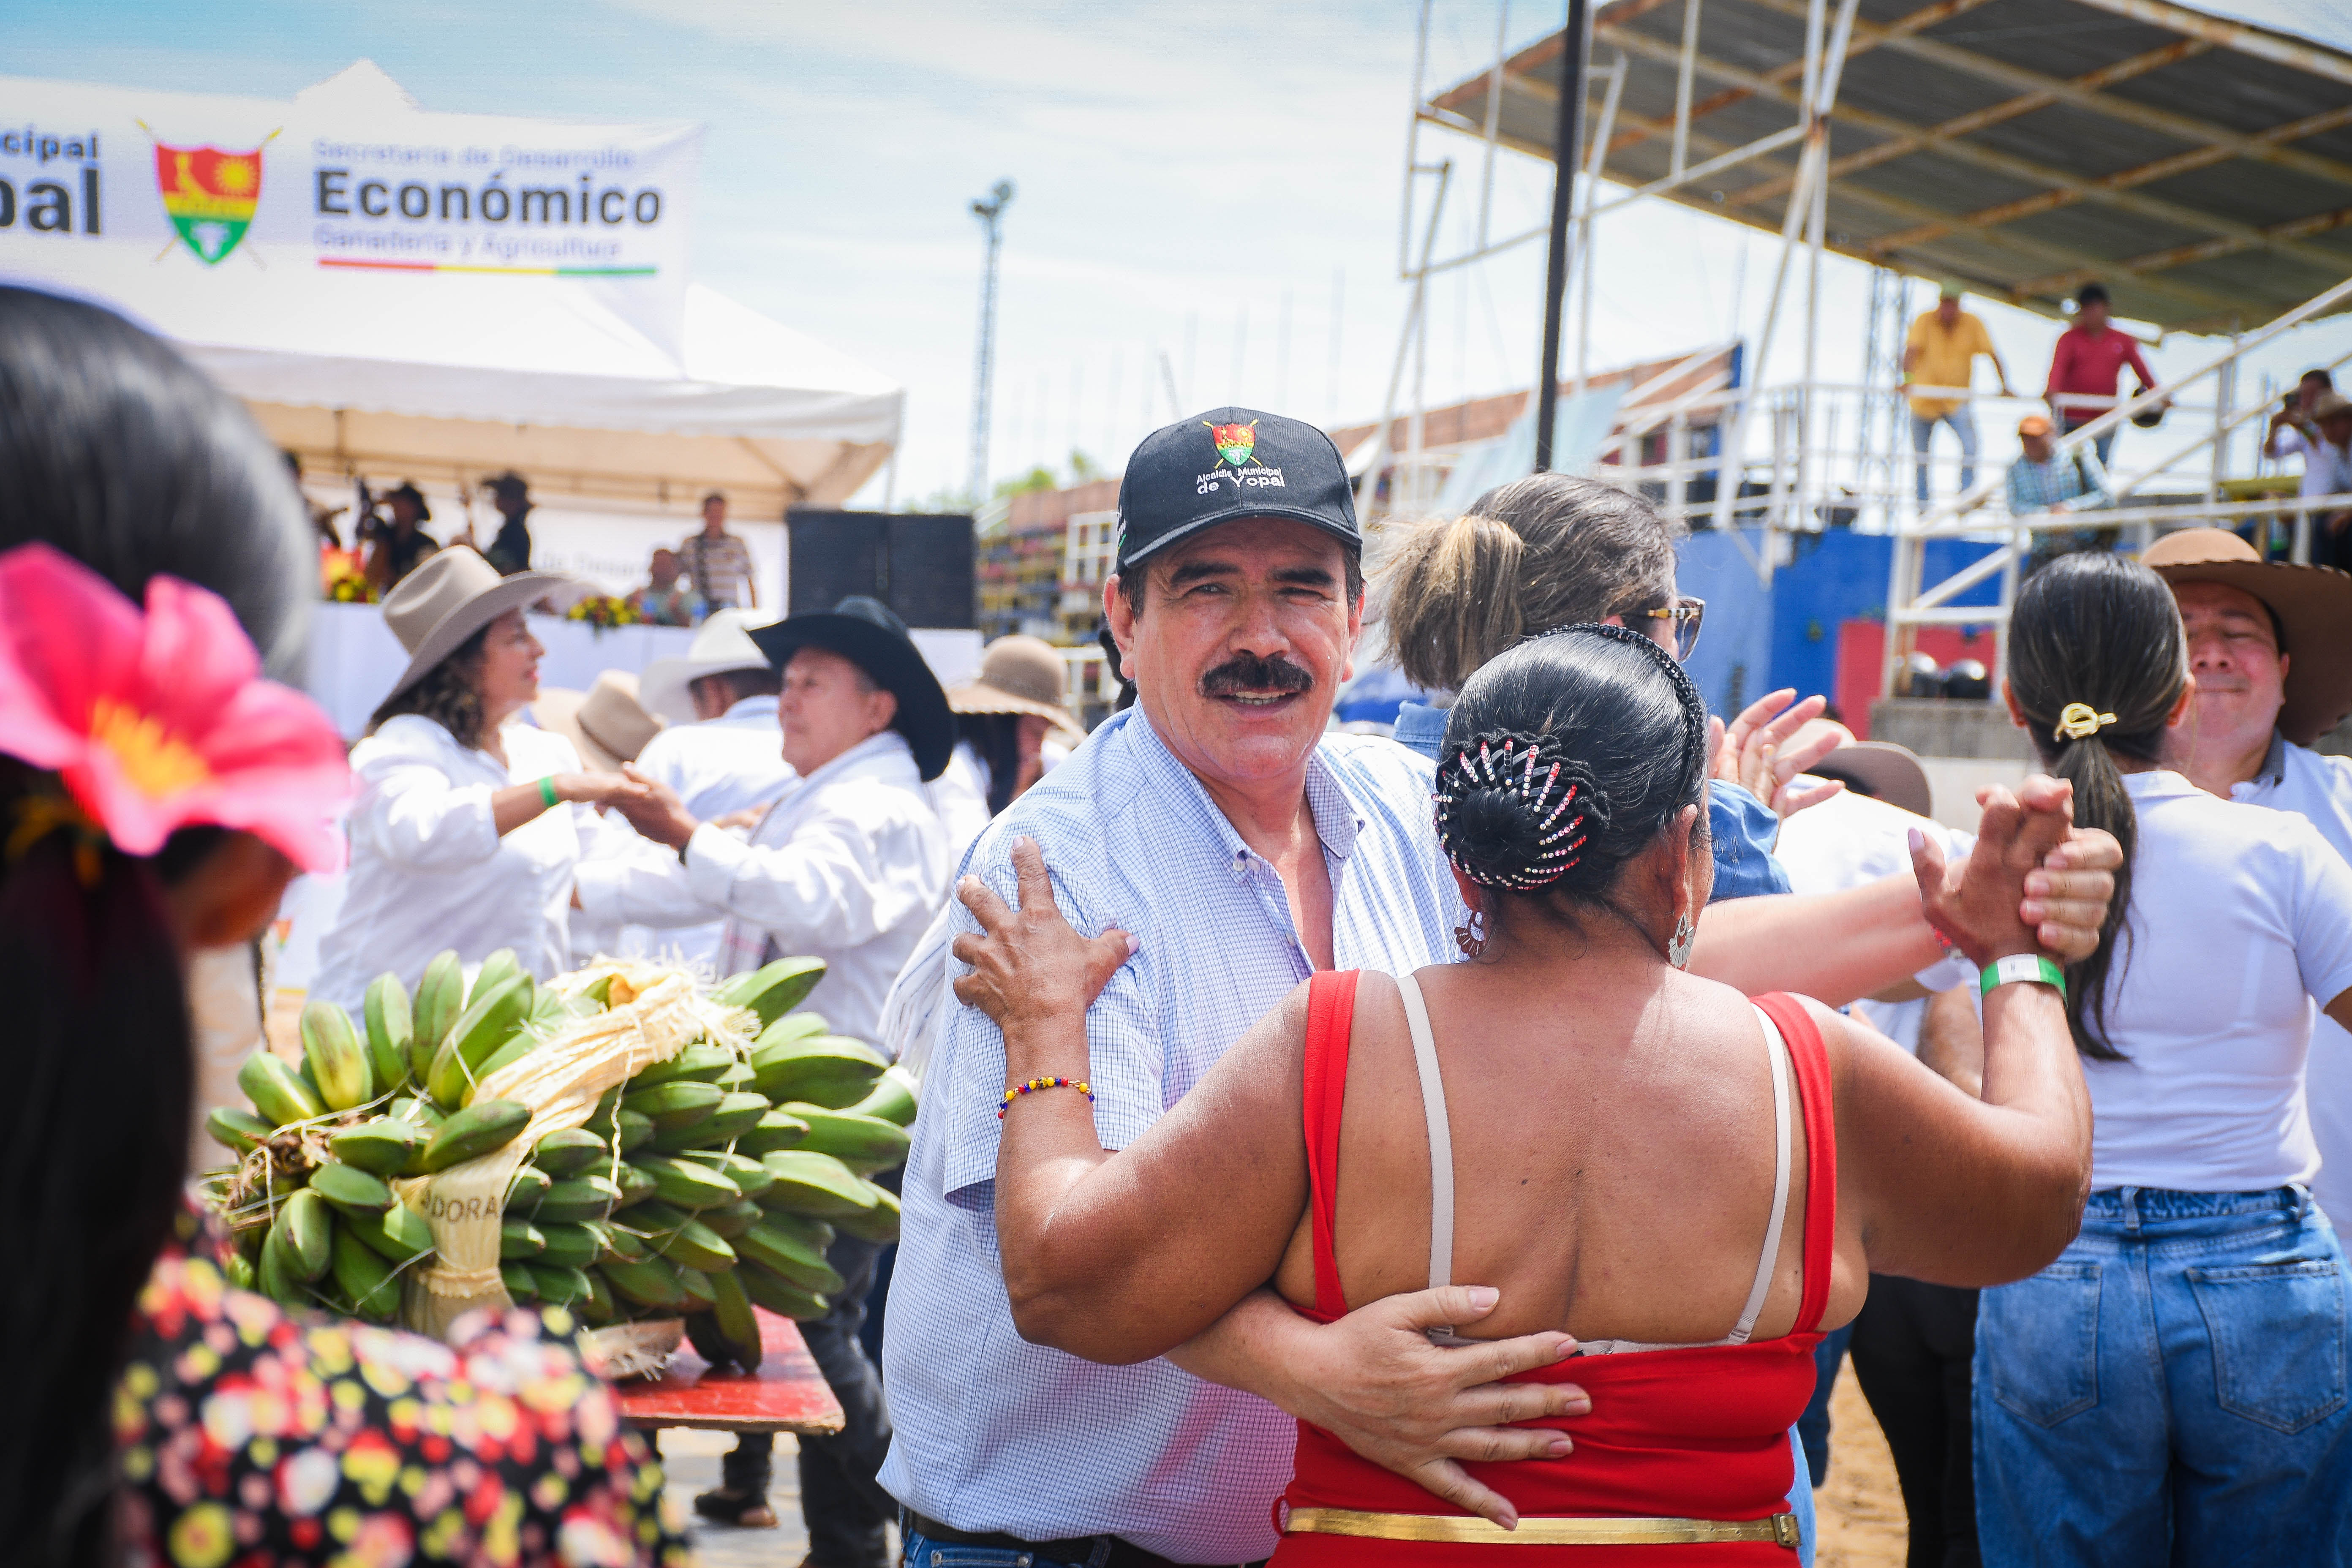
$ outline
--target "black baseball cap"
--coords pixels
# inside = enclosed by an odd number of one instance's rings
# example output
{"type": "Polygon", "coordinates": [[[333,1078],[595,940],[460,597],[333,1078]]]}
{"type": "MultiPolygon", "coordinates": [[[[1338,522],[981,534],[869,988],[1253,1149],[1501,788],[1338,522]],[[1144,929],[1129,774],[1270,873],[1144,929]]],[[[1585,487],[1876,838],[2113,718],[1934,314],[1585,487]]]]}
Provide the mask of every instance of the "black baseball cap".
{"type": "Polygon", "coordinates": [[[1336,447],[1323,430],[1304,422],[1251,409],[1231,406],[1211,410],[1153,432],[1131,455],[1120,487],[1118,563],[1121,572],[1167,545],[1216,524],[1245,518],[1285,518],[1308,523],[1339,539],[1350,551],[1360,552],[1362,542],[1348,475],[1336,447]]]}

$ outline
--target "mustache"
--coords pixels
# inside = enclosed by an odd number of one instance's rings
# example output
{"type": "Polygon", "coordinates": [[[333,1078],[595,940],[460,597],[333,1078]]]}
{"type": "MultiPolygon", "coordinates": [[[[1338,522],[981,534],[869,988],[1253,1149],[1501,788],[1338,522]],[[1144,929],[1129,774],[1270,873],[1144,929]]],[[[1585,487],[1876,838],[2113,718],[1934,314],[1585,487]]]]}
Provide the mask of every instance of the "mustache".
{"type": "Polygon", "coordinates": [[[1243,651],[1213,668],[1201,678],[1198,689],[1205,697],[1234,695],[1244,691],[1297,693],[1310,691],[1316,684],[1312,674],[1280,655],[1264,658],[1243,651]]]}

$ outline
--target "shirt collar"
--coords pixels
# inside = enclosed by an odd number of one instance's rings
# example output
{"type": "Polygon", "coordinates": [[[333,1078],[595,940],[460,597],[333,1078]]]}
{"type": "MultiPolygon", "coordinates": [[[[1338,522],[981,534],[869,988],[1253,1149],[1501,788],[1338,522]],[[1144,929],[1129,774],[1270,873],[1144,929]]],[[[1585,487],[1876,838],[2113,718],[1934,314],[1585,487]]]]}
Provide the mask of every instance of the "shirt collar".
{"type": "MultiPolygon", "coordinates": [[[[915,767],[910,745],[896,730],[887,730],[856,744],[803,778],[800,793],[829,784],[855,771],[880,774],[898,771],[890,764],[899,760],[910,773],[915,767]]],[[[919,782],[911,778],[905,782],[919,782]]]]}
{"type": "Polygon", "coordinates": [[[728,721],[765,716],[772,717],[778,712],[780,699],[774,694],[761,694],[741,699],[730,705],[719,718],[723,721],[728,721]]]}
{"type": "MultiPolygon", "coordinates": [[[[1178,760],[1160,738],[1139,705],[1116,717],[1122,722],[1146,777],[1146,786],[1167,800],[1189,800],[1205,831],[1223,846],[1226,860],[1237,876],[1246,871],[1252,859],[1257,858],[1191,769],[1178,760]]],[[[1308,759],[1304,787],[1318,838],[1327,851],[1345,861],[1367,819],[1345,792],[1319,742],[1308,759]]]]}
{"type": "Polygon", "coordinates": [[[2275,730],[2264,757],[2252,777],[2230,785],[2230,798],[2240,801],[2247,800],[2263,791],[2284,785],[2287,762],[2286,742],[2275,730]]]}
{"type": "Polygon", "coordinates": [[[2185,775],[2171,770],[2159,768],[2121,774],[2126,792],[2135,799],[2155,799],[2202,794],[2185,775]]]}

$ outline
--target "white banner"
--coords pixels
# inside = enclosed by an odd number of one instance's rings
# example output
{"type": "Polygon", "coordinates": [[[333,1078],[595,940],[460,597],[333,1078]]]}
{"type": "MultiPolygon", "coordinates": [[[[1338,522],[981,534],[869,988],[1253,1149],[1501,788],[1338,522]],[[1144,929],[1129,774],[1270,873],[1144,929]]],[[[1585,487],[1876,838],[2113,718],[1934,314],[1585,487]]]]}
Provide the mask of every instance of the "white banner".
{"type": "Polygon", "coordinates": [[[289,101],[257,100],[0,77],[0,270],[110,300],[181,341],[273,348],[271,321],[314,320],[320,310],[357,315],[431,306],[416,290],[438,290],[470,314],[502,299],[520,311],[533,290],[582,290],[674,353],[679,339],[701,132],[689,122],[600,122],[423,112],[378,71],[363,63],[289,101]]]}

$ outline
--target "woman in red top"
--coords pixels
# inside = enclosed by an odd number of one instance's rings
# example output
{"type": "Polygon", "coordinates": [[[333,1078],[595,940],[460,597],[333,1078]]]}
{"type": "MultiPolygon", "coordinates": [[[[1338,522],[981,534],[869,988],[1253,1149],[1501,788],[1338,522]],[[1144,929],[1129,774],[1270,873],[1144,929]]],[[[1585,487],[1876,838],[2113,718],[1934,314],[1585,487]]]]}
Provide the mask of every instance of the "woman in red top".
{"type": "MultiPolygon", "coordinates": [[[[1747,997],[1682,971],[1712,879],[1704,806],[1706,713],[1675,660],[1638,633],[1585,625],[1524,642],[1477,672],[1453,708],[1437,781],[1438,832],[1471,913],[1460,938],[1475,962],[1402,976],[1318,973],[1240,1040],[1194,1091],[1123,1152],[1101,1150],[1086,1098],[1055,1087],[1008,1094],[994,1196],[1005,1279],[1022,1335],[1105,1363],[1164,1354],[1265,1285],[1312,1317],[1453,1278],[1500,1289],[1481,1337],[1560,1331],[1561,1362],[1525,1381],[1575,1380],[1591,1406],[1539,1461],[1469,1468],[1506,1502],[1480,1519],[1303,1427],[1277,1563],[1465,1563],[1502,1542],[1591,1563],[1657,1562],[1653,1543],[1685,1542],[1671,1562],[1790,1563],[1789,1426],[1811,1392],[1817,1334],[1854,1316],[1873,1270],[1969,1286],[2020,1279],[2052,1259],[2075,1232],[2089,1170],[2089,1106],[2055,987],[2002,983],[1988,994],[1985,1100],[1972,1100],[1866,1026],[1795,996],[1747,997]]],[[[1058,918],[1042,860],[1024,844],[1018,914],[971,879],[961,889],[988,933],[955,944],[975,969],[957,991],[1003,1026],[1013,1081],[1087,1078],[1086,1004],[1130,951],[1123,932],[1083,939],[1058,918]]],[[[2022,875],[2065,827],[2062,816],[2025,827],[2012,796],[1993,791],[1965,879],[1949,888],[1933,847],[1916,848],[1931,920],[1979,963],[2035,952],[2035,933],[2016,919],[2022,875]]]]}

